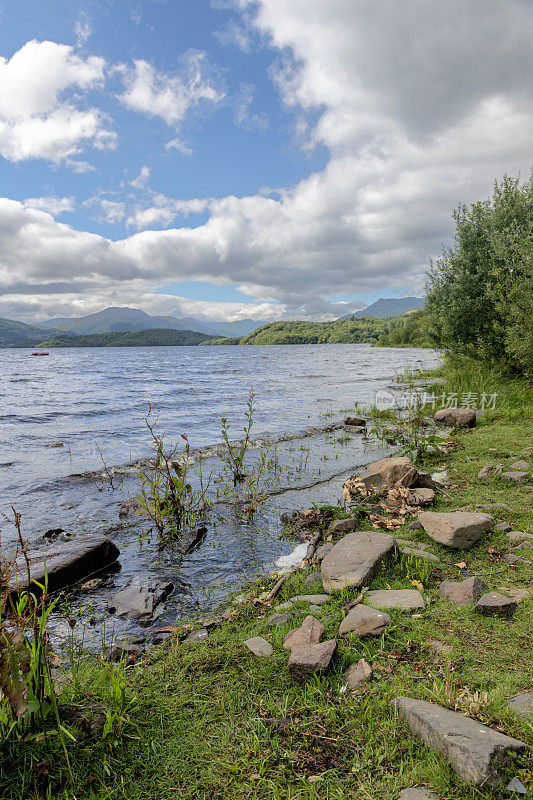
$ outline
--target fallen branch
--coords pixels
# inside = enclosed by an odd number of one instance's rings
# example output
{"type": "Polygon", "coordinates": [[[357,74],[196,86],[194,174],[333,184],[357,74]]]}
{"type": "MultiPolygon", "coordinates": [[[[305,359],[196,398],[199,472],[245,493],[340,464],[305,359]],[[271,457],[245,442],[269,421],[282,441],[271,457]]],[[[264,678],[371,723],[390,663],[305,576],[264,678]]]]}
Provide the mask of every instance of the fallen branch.
{"type": "Polygon", "coordinates": [[[267,597],[265,602],[270,602],[276,596],[283,585],[293,574],[301,568],[301,566],[293,566],[291,570],[283,575],[277,582],[267,597]]]}

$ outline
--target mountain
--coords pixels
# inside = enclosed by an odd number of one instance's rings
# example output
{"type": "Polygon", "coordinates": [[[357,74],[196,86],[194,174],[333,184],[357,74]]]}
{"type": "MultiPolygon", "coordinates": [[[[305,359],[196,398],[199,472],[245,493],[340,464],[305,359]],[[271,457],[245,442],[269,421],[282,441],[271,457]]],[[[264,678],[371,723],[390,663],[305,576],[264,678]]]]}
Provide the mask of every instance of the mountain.
{"type": "Polygon", "coordinates": [[[110,332],[98,334],[80,335],[64,335],[39,342],[39,348],[70,347],[115,347],[164,346],[192,346],[206,343],[214,337],[198,332],[185,330],[157,329],[152,328],[146,330],[127,332],[110,332]]]}
{"type": "Polygon", "coordinates": [[[368,307],[353,314],[342,317],[339,319],[346,319],[352,316],[359,317],[375,317],[379,318],[398,317],[408,312],[422,309],[425,302],[424,298],[414,297],[406,297],[402,298],[381,298],[370,305],[368,307]]]}
{"type": "Polygon", "coordinates": [[[53,331],[45,330],[41,327],[37,325],[30,325],[20,322],[4,318],[0,318],[0,347],[4,347],[14,345],[26,346],[31,347],[37,344],[46,335],[52,334],[56,336],[61,335],[62,331],[54,328],[53,331]]]}
{"type": "Polygon", "coordinates": [[[109,307],[98,312],[77,318],[57,318],[40,323],[41,325],[58,329],[75,334],[93,334],[115,332],[129,332],[153,329],[191,330],[209,335],[220,336],[241,336],[246,335],[262,325],[252,320],[245,320],[231,323],[219,322],[205,323],[192,318],[181,319],[171,316],[152,316],[139,309],[124,307],[109,307]]]}

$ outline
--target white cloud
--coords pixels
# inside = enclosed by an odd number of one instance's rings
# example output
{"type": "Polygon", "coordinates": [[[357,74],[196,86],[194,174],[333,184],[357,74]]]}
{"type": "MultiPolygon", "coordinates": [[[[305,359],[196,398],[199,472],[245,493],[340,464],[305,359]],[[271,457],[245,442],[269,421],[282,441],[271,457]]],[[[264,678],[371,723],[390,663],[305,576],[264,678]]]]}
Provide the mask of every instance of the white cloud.
{"type": "Polygon", "coordinates": [[[142,166],[138,176],[132,180],[130,184],[133,188],[137,189],[141,189],[145,187],[150,176],[151,170],[147,165],[142,166]]]}
{"type": "Polygon", "coordinates": [[[81,12],[75,23],[74,29],[75,31],[78,46],[80,46],[88,40],[92,33],[92,27],[89,18],[85,12],[81,12]]]}
{"type": "Polygon", "coordinates": [[[48,212],[51,216],[56,216],[64,212],[70,212],[74,211],[75,206],[73,197],[60,197],[53,195],[31,198],[24,199],[24,204],[27,208],[31,208],[48,212]]]}
{"type": "Polygon", "coordinates": [[[78,97],[64,97],[68,89],[89,90],[103,87],[105,59],[94,56],[84,58],[75,54],[72,47],[48,41],[39,42],[34,40],[27,43],[9,59],[0,56],[0,154],[10,161],[20,161],[32,158],[42,158],[58,163],[88,147],[103,149],[112,148],[116,143],[116,135],[105,127],[108,121],[103,113],[94,108],[80,109],[78,97]]]}

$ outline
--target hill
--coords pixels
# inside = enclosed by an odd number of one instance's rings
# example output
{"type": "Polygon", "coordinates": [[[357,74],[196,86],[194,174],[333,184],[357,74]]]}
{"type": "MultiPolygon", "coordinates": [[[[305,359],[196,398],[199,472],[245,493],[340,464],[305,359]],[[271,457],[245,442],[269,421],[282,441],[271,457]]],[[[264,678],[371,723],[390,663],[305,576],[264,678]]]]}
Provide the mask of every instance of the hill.
{"type": "Polygon", "coordinates": [[[392,320],[383,320],[375,318],[358,318],[350,317],[330,322],[288,321],[273,322],[261,327],[247,336],[239,338],[215,339],[208,344],[274,345],[299,344],[347,343],[377,343],[380,336],[387,335],[396,323],[392,320]]]}
{"type": "Polygon", "coordinates": [[[33,346],[42,340],[43,336],[51,333],[54,335],[60,335],[62,331],[55,329],[51,332],[36,325],[30,325],[20,322],[4,318],[0,318],[0,347],[7,347],[15,345],[26,346],[33,346]]]}
{"type": "Polygon", "coordinates": [[[339,318],[345,319],[351,316],[360,317],[365,317],[388,318],[401,316],[408,312],[422,309],[425,302],[424,298],[414,297],[407,297],[403,298],[381,298],[370,305],[366,308],[354,314],[339,318]]]}
{"type": "Polygon", "coordinates": [[[41,348],[68,347],[128,347],[151,346],[194,346],[209,342],[213,337],[198,332],[185,330],[152,329],[129,332],[120,332],[70,336],[64,335],[41,341],[37,344],[41,348]]]}
{"type": "Polygon", "coordinates": [[[216,336],[241,336],[246,335],[261,325],[253,320],[244,320],[236,322],[205,323],[192,318],[181,319],[171,316],[152,316],[140,309],[125,307],[108,307],[98,312],[77,318],[59,318],[45,321],[40,324],[74,334],[95,334],[115,332],[142,331],[150,329],[189,330],[216,336]]]}

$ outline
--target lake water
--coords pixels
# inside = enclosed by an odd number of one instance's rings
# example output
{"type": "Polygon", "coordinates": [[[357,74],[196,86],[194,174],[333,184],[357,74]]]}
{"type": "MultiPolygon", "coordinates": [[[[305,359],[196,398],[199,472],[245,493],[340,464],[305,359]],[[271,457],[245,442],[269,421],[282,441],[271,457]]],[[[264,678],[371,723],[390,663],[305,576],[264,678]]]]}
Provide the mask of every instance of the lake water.
{"type": "MultiPolygon", "coordinates": [[[[324,431],[324,427],[342,423],[345,409],[370,407],[377,391],[388,386],[404,369],[422,369],[439,364],[439,353],[421,349],[392,349],[342,344],[287,346],[52,349],[46,358],[31,357],[26,349],[0,350],[0,512],[8,514],[12,505],[22,514],[23,534],[31,541],[48,529],[60,527],[76,535],[101,531],[115,540],[121,551],[121,571],[92,593],[73,597],[76,605],[91,604],[99,636],[103,622],[116,633],[132,626],[105,613],[108,597],[133,579],[162,578],[172,581],[177,589],[161,610],[156,625],[203,612],[221,600],[236,583],[271,567],[295,545],[279,537],[279,512],[305,507],[314,502],[331,502],[341,495],[343,475],[387,452],[357,435],[342,441],[338,431],[324,431]],[[220,415],[229,416],[232,437],[240,439],[248,390],[254,385],[257,407],[253,436],[277,440],[281,462],[292,472],[251,525],[229,518],[212,526],[202,546],[185,557],[142,540],[142,525],[137,518],[119,522],[118,511],[123,500],[136,494],[140,460],[150,455],[144,418],[150,405],[159,430],[171,441],[186,433],[193,449],[213,455],[209,448],[221,440],[220,415]],[[115,475],[112,488],[102,477],[103,459],[115,475]]],[[[14,529],[7,522],[0,522],[3,547],[13,539],[14,529]]],[[[217,469],[217,458],[210,457],[203,469],[217,469]]]]}

